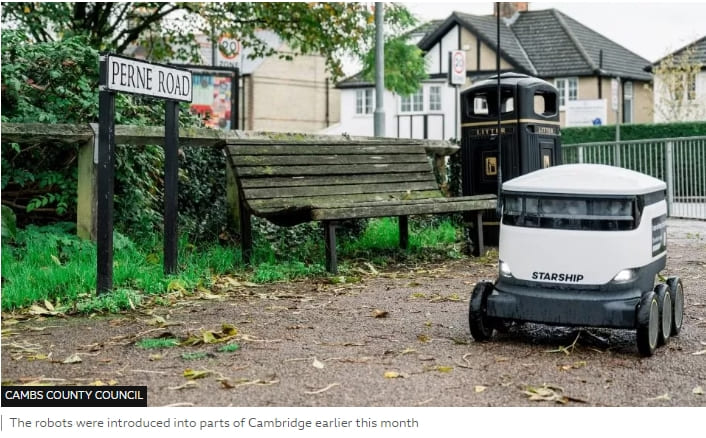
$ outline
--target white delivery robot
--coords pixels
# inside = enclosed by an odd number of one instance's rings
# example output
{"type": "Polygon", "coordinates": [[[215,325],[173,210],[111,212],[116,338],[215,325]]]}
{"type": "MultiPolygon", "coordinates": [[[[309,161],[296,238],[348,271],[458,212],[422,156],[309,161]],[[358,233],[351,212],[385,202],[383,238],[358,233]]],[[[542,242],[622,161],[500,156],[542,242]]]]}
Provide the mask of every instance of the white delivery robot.
{"type": "Polygon", "coordinates": [[[469,321],[471,334],[476,341],[488,340],[495,329],[505,328],[508,322],[532,322],[565,326],[585,326],[636,329],[638,350],[642,356],[651,356],[658,346],[679,333],[683,322],[684,293],[681,280],[675,276],[655,286],[656,278],[666,265],[666,221],[665,182],[634,171],[609,166],[589,164],[569,164],[541,169],[505,182],[502,187],[502,214],[499,244],[499,276],[494,283],[486,281],[476,284],[470,298],[469,321]]]}

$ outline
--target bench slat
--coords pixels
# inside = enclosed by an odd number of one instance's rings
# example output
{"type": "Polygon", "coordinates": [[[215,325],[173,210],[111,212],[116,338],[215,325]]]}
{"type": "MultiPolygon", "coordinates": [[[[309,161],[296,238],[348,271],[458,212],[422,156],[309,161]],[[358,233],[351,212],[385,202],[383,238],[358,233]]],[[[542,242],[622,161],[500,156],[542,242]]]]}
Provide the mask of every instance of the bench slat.
{"type": "MultiPolygon", "coordinates": [[[[368,194],[390,193],[391,187],[389,183],[384,184],[375,184],[335,185],[323,184],[319,186],[299,187],[281,187],[250,189],[243,190],[246,199],[252,200],[257,199],[289,198],[294,197],[307,197],[327,195],[368,194]]],[[[406,190],[415,191],[429,191],[438,189],[438,184],[434,181],[429,180],[420,182],[406,182],[404,186],[406,190]]]]}
{"type": "Polygon", "coordinates": [[[486,199],[464,200],[460,198],[461,200],[453,202],[439,202],[417,203],[412,202],[389,205],[382,204],[375,206],[353,206],[337,208],[325,209],[318,208],[311,211],[311,219],[319,221],[322,220],[333,220],[359,218],[407,215],[430,214],[450,213],[468,211],[491,209],[495,208],[496,204],[495,199],[486,199]]]}
{"type": "Polygon", "coordinates": [[[289,187],[298,187],[328,185],[366,184],[381,183],[399,183],[404,184],[409,182],[430,181],[435,182],[434,176],[429,172],[418,172],[414,173],[372,174],[346,175],[312,176],[297,176],[265,178],[242,178],[240,181],[242,189],[254,188],[289,187]]]}
{"type": "Polygon", "coordinates": [[[406,192],[404,188],[400,186],[401,191],[396,192],[390,191],[379,194],[366,194],[332,195],[301,197],[268,199],[251,199],[247,202],[250,209],[257,214],[265,214],[282,209],[312,209],[324,205],[336,203],[346,203],[375,202],[405,199],[411,199],[436,198],[443,199],[441,193],[437,190],[406,192]]]}
{"type": "Polygon", "coordinates": [[[334,165],[288,166],[265,166],[243,167],[236,167],[236,172],[238,177],[261,177],[284,176],[315,175],[335,175],[358,174],[391,173],[401,173],[431,171],[430,163],[391,164],[383,163],[377,164],[334,165]]]}
{"type": "Polygon", "coordinates": [[[365,164],[388,163],[424,163],[429,162],[426,154],[421,153],[417,154],[379,154],[375,155],[371,154],[359,155],[248,155],[232,155],[233,163],[237,166],[290,165],[322,165],[365,164]]]}
{"type": "Polygon", "coordinates": [[[410,154],[425,153],[424,147],[417,145],[367,145],[353,147],[344,143],[333,146],[329,142],[321,145],[301,144],[270,145],[254,146],[246,145],[228,146],[229,154],[233,156],[262,155],[330,155],[334,154],[343,155],[394,154],[410,154]]]}

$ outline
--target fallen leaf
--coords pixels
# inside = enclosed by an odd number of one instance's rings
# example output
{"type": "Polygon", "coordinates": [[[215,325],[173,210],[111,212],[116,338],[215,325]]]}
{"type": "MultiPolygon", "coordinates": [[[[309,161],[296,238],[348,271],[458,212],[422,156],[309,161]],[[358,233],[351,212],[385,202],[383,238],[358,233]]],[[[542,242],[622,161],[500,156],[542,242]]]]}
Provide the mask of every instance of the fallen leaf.
{"type": "Polygon", "coordinates": [[[698,351],[691,354],[697,356],[699,355],[703,355],[706,354],[706,350],[700,350],[702,351],[698,351]]]}
{"type": "Polygon", "coordinates": [[[448,373],[454,370],[452,366],[442,366],[440,365],[435,367],[435,370],[442,373],[448,373]]]}
{"type": "Polygon", "coordinates": [[[46,308],[50,311],[54,311],[55,310],[53,305],[47,300],[44,300],[44,304],[46,308]]]}
{"type": "Polygon", "coordinates": [[[476,393],[480,393],[486,390],[487,388],[486,386],[478,385],[477,384],[474,388],[474,389],[476,393]]]}
{"type": "Polygon", "coordinates": [[[374,309],[372,313],[372,316],[376,318],[384,318],[388,316],[388,312],[384,310],[378,309],[374,309]]]}
{"type": "Polygon", "coordinates": [[[62,265],[60,259],[56,256],[52,254],[51,257],[52,261],[58,266],[60,266],[62,265]]]}
{"type": "Polygon", "coordinates": [[[304,394],[314,395],[315,394],[319,394],[329,390],[332,388],[340,385],[340,383],[332,383],[321,389],[313,391],[305,391],[304,394]]]}
{"type": "Polygon", "coordinates": [[[82,360],[78,354],[73,354],[62,361],[63,364],[69,364],[78,363],[82,362],[82,360]]]}
{"type": "Polygon", "coordinates": [[[159,326],[163,326],[166,322],[166,321],[163,317],[156,315],[151,319],[147,321],[146,322],[147,325],[159,326]]]}
{"type": "Polygon", "coordinates": [[[371,274],[374,275],[379,275],[379,273],[374,267],[371,263],[366,262],[364,263],[369,269],[371,274]]]}
{"type": "Polygon", "coordinates": [[[417,334],[417,339],[421,342],[425,343],[430,341],[430,339],[427,335],[423,334],[419,334],[418,336],[417,334]]]}
{"type": "Polygon", "coordinates": [[[315,356],[312,364],[315,368],[319,369],[323,369],[324,368],[324,364],[321,362],[320,362],[315,356]]]}
{"type": "Polygon", "coordinates": [[[390,379],[398,378],[402,378],[403,376],[403,375],[395,371],[387,371],[384,373],[384,377],[390,379]]]}
{"type": "Polygon", "coordinates": [[[149,361],[155,361],[160,360],[164,357],[160,354],[153,354],[149,355],[149,361]]]}
{"type": "Polygon", "coordinates": [[[29,361],[41,360],[45,360],[49,359],[49,356],[45,354],[37,353],[39,354],[30,355],[25,358],[29,361]]]}
{"type": "Polygon", "coordinates": [[[204,378],[212,374],[212,371],[206,370],[200,370],[198,371],[188,368],[183,372],[183,376],[188,379],[193,380],[197,379],[204,378]]]}
{"type": "Polygon", "coordinates": [[[173,387],[168,387],[168,389],[175,390],[180,390],[194,388],[198,387],[198,383],[192,380],[190,380],[179,386],[173,387]]]}
{"type": "Polygon", "coordinates": [[[671,399],[671,397],[667,394],[669,393],[666,393],[659,396],[651,398],[646,399],[652,401],[662,400],[665,401],[670,401],[671,399]]]}
{"type": "Polygon", "coordinates": [[[700,395],[704,395],[704,391],[702,387],[700,386],[696,386],[692,391],[693,394],[700,395]]]}

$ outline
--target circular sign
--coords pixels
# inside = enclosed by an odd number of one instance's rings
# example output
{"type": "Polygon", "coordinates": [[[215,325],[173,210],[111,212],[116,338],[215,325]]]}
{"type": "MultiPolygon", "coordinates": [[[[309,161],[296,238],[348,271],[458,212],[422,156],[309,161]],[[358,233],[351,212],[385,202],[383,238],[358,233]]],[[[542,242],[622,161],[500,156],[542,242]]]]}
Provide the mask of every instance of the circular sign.
{"type": "Polygon", "coordinates": [[[457,51],[453,53],[453,67],[454,73],[459,74],[460,74],[464,73],[465,69],[465,60],[462,52],[457,51]]]}
{"type": "Polygon", "coordinates": [[[239,54],[241,50],[241,46],[238,40],[237,40],[230,35],[224,34],[219,38],[218,43],[218,47],[219,53],[224,59],[229,60],[234,60],[239,54]]]}

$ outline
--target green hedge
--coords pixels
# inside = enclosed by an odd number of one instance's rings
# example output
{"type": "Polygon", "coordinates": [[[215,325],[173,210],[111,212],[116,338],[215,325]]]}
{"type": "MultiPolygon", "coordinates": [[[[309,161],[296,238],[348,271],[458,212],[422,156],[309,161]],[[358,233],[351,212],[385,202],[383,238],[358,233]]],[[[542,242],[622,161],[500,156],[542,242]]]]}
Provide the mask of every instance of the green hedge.
{"type": "MultiPolygon", "coordinates": [[[[685,122],[653,124],[629,124],[620,126],[620,136],[621,140],[634,140],[660,138],[669,138],[699,136],[706,136],[706,121],[698,121],[696,122],[685,122]]],[[[615,138],[615,125],[609,125],[607,126],[561,128],[561,140],[564,145],[580,143],[599,142],[613,141],[615,138]]]]}

